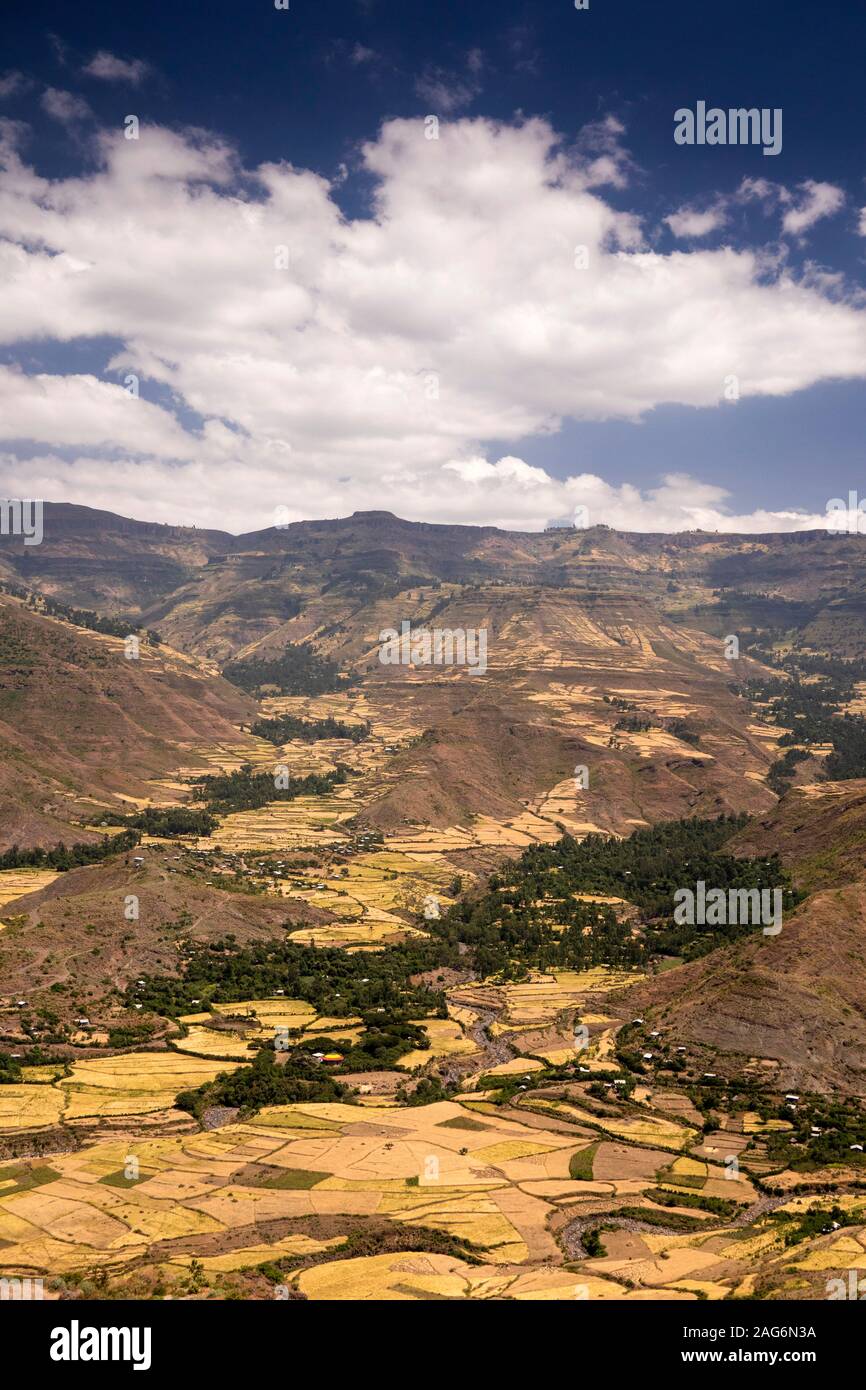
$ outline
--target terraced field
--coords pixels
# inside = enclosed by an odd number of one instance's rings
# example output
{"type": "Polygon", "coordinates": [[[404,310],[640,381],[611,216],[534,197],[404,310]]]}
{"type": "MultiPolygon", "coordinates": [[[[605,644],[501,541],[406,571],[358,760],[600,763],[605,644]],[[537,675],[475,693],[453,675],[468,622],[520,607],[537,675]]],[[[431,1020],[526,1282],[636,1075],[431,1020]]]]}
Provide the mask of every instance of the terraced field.
{"type": "Polygon", "coordinates": [[[0,1087],[0,1136],[76,1120],[131,1116],[172,1109],[178,1092],[210,1081],[220,1070],[232,1069],[232,1062],[218,1064],[202,1059],[180,1056],[171,1052],[131,1052],[120,1055],[85,1059],[74,1063],[68,1075],[52,1082],[26,1083],[0,1087]]]}
{"type": "MultiPolygon", "coordinates": [[[[677,1299],[819,1295],[829,1274],[866,1265],[866,1207],[858,1158],[806,1172],[795,1149],[780,1148],[798,1129],[752,1092],[729,1111],[702,1084],[711,1062],[670,1038],[635,1049],[622,992],[664,980],[655,958],[639,976],[635,951],[610,956],[635,968],[541,969],[552,960],[603,959],[564,937],[565,912],[552,906],[539,953],[504,958],[494,979],[472,937],[430,935],[430,921],[522,849],[601,831],[615,841],[658,820],[772,806],[765,775],[783,734],[735,691],[717,638],[670,623],[639,601],[614,595],[576,597],[557,586],[537,605],[524,583],[470,583],[397,595],[384,585],[358,615],[330,595],[303,621],[319,651],[352,675],[337,694],[259,700],[229,690],[227,712],[201,733],[194,723],[131,784],[77,803],[112,810],[189,804],[191,780],[242,769],[324,775],[342,765],[355,774],[329,791],[223,815],[211,836],[151,835],[109,875],[90,874],[80,943],[60,950],[75,906],[41,870],[0,873],[0,908],[11,905],[5,946],[54,917],[32,1004],[2,1003],[11,1084],[0,1084],[0,1244],[4,1271],[45,1275],[68,1293],[78,1276],[119,1295],[279,1297],[287,1291],[313,1299],[677,1299]],[[491,660],[485,686],[454,672],[382,669],[374,635],[408,601],[455,608],[469,625],[491,624],[491,660]],[[283,715],[364,726],[368,737],[271,743],[250,733],[255,719],[283,715]],[[60,1026],[51,1009],[89,1010],[101,1008],[100,1025],[46,1044],[59,1060],[17,1071],[21,1057],[60,1026]],[[263,1075],[333,1097],[333,1079],[349,1088],[343,1099],[264,1105],[255,1089],[263,1075]],[[250,1086],[250,1104],[212,1091],[196,1114],[177,1108],[176,1097],[224,1074],[250,1086]],[[853,1224],[800,1231],[804,1216],[833,1200],[853,1224]],[[305,1047],[316,1036],[348,1051],[369,1037],[370,1054],[341,1061],[305,1047]],[[273,1066],[240,1070],[278,1040],[273,1066]],[[17,898],[52,889],[21,918],[17,898]],[[97,900],[116,914],[114,928],[94,914],[97,900]],[[574,774],[592,762],[592,793],[574,774]],[[140,917],[122,916],[132,894],[140,917]]],[[[646,926],[623,878],[615,892],[572,892],[578,903],[613,909],[627,946],[646,926]]],[[[202,660],[164,658],[203,688],[216,676],[202,660]]],[[[526,894],[527,911],[572,901],[548,885],[526,894]]],[[[743,1063],[747,1081],[773,1059],[749,1054],[743,1063]]],[[[664,1012],[647,1027],[656,1039],[667,1026],[664,1012]]]]}
{"type": "Polygon", "coordinates": [[[4,1267],[57,1276],[85,1267],[104,1270],[118,1291],[142,1276],[163,1283],[182,1279],[197,1260],[210,1287],[219,1289],[225,1276],[256,1278],[259,1267],[284,1262],[284,1281],[314,1299],[496,1298],[549,1299],[717,1298],[750,1292],[756,1278],[805,1283],[840,1268],[866,1268],[866,1234],[855,1226],[790,1251],[783,1244],[785,1226],[819,1199],[794,1196],[748,1232],[696,1206],[659,1207],[654,1193],[712,1196],[718,1191],[745,1211],[757,1196],[747,1176],[728,1182],[714,1165],[676,1159],[659,1143],[671,1134],[649,1121],[625,1140],[599,1138],[574,1107],[554,1120],[509,1109],[470,1110],[470,1100],[411,1108],[317,1104],[268,1108],[248,1122],[180,1138],[99,1142],[75,1154],[53,1155],[48,1163],[12,1163],[0,1169],[0,1238],[4,1243],[4,1267]],[[401,1233],[401,1253],[339,1258],[351,1230],[401,1233]],[[570,1239],[594,1223],[603,1227],[604,1252],[564,1267],[570,1239]],[[473,1258],[424,1252],[430,1234],[468,1243],[473,1258]],[[652,1222],[680,1217],[690,1224],[685,1232],[661,1228],[652,1222]],[[610,1215],[627,1208],[628,1220],[610,1215]]]}

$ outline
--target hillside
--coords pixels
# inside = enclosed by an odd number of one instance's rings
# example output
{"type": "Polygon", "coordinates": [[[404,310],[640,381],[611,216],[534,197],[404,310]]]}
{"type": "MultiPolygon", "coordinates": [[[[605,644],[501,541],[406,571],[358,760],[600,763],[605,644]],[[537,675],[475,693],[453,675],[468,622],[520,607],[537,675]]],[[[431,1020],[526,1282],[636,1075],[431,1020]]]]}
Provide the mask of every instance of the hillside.
{"type": "Polygon", "coordinates": [[[60,839],[89,839],[80,827],[105,805],[122,806],[118,798],[147,799],[154,794],[153,779],[170,777],[204,741],[244,742],[237,728],[255,706],[243,694],[198,663],[166,648],[142,642],[139,660],[125,659],[123,639],[84,630],[35,612],[9,596],[0,593],[0,851],[12,845],[52,845],[60,839]]]}
{"type": "Polygon", "coordinates": [[[798,888],[811,896],[784,922],[778,937],[766,937],[760,932],[691,964],[664,973],[629,994],[624,1010],[642,1014],[670,1035],[670,1041],[697,1044],[745,1058],[774,1059],[779,1065],[771,1074],[780,1087],[866,1093],[866,970],[863,963],[863,943],[866,938],[866,875],[863,853],[866,842],[866,782],[856,780],[794,788],[766,815],[757,817],[728,840],[724,850],[740,858],[777,855],[798,888]]]}
{"type": "Polygon", "coordinates": [[[206,875],[193,865],[181,847],[147,845],[134,851],[145,863],[136,868],[132,851],[96,865],[69,870],[41,889],[5,904],[2,911],[5,924],[0,932],[0,971],[4,994],[25,996],[31,1009],[45,1006],[62,1021],[84,1010],[96,1025],[121,1012],[117,1001],[110,1003],[112,991],[124,991],[138,976],[147,973],[179,975],[187,946],[233,936],[239,945],[283,938],[286,923],[313,924],[329,921],[330,914],[291,896],[282,900],[210,886],[206,875]],[[125,915],[131,894],[137,899],[138,918],[130,921],[125,915]]]}
{"type": "Polygon", "coordinates": [[[731,683],[764,668],[743,656],[734,672],[719,639],[666,609],[705,592],[688,578],[688,594],[668,576],[707,568],[711,539],[626,537],[603,529],[525,536],[483,528],[416,525],[379,512],[332,522],[309,522],[242,537],[148,525],[78,508],[47,507],[44,545],[26,552],[6,537],[0,556],[31,589],[61,603],[95,603],[99,612],[133,615],[165,640],[144,646],[140,663],[121,661],[119,639],[70,627],[0,595],[11,659],[6,721],[22,756],[5,842],[49,843],[70,793],[173,800],[184,791],[157,785],[220,744],[256,751],[238,730],[254,713],[253,701],[215,676],[219,665],[271,661],[297,642],[338,668],[364,696],[367,717],[383,730],[382,749],[355,788],[360,825],[393,833],[407,826],[455,827],[482,816],[503,826],[529,816],[535,834],[553,838],[561,825],[622,833],[659,818],[769,809],[774,795],[762,784],[779,736],[752,723],[731,683]],[[458,668],[381,665],[379,634],[406,621],[417,627],[485,631],[488,655],[483,679],[458,668]],[[170,556],[179,584],[154,600],[151,566],[170,556]],[[62,768],[62,793],[32,777],[33,766],[62,768]],[[591,794],[575,798],[574,768],[590,768],[591,794]],[[56,737],[41,712],[44,701],[60,714],[56,737]],[[54,643],[63,660],[37,658],[54,643]],[[32,654],[15,666],[18,647],[32,654]]]}
{"type": "Polygon", "coordinates": [[[817,532],[748,536],[694,532],[666,535],[615,532],[606,527],[522,533],[487,527],[414,524],[384,512],[367,512],[336,520],[300,522],[244,535],[151,524],[67,504],[45,504],[44,543],[30,548],[16,537],[0,537],[0,575],[71,604],[137,615],[183,649],[222,659],[273,634],[283,641],[319,631],[381,595],[396,594],[415,585],[509,583],[643,596],[671,617],[686,619],[720,634],[755,626],[796,626],[814,642],[851,656],[862,650],[866,619],[866,538],[817,532]]]}
{"type": "Polygon", "coordinates": [[[784,864],[790,868],[798,885],[808,892],[842,886],[866,877],[866,779],[853,779],[849,781],[820,783],[794,789],[785,795],[767,816],[762,816],[732,839],[728,848],[735,854],[777,853],[784,864]]]}
{"type": "Polygon", "coordinates": [[[863,944],[866,937],[866,883],[861,882],[813,894],[784,924],[781,933],[773,938],[758,932],[693,963],[663,973],[617,1000],[617,1011],[623,1018],[640,1013],[652,1027],[662,1029],[667,1042],[699,1045],[731,1055],[712,1064],[721,1071],[727,1063],[735,1068],[752,1059],[774,1060],[779,1066],[764,1070],[765,1081],[778,1089],[830,1091],[866,1096],[866,971],[863,964],[863,944]]]}

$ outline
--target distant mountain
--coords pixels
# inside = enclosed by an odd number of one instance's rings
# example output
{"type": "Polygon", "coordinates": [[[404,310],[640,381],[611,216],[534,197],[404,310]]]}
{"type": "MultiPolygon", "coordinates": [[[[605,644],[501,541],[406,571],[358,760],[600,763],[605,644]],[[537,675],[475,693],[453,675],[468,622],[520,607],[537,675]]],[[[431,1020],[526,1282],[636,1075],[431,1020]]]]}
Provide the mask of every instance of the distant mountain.
{"type": "Polygon", "coordinates": [[[480,814],[504,823],[538,811],[554,836],[563,824],[620,833],[659,819],[735,811],[768,812],[776,801],[764,778],[776,754],[775,739],[739,691],[745,677],[765,670],[745,653],[750,633],[792,632],[844,655],[866,629],[866,540],[820,532],[762,536],[622,534],[605,527],[530,533],[406,522],[385,511],[273,528],[243,536],[135,521],[77,506],[45,504],[43,544],[29,547],[11,536],[0,540],[0,578],[7,586],[137,622],[163,636],[139,663],[122,661],[112,640],[36,614],[7,597],[0,604],[0,622],[31,658],[2,674],[0,735],[9,749],[3,776],[15,784],[0,842],[51,840],[60,807],[81,796],[154,796],[153,778],[177,769],[192,744],[230,739],[243,746],[254,702],[217,675],[229,663],[270,663],[298,642],[341,669],[382,725],[404,729],[398,752],[357,784],[360,822],[390,832],[403,825],[454,826],[480,814]],[[485,631],[488,669],[482,677],[454,667],[382,665],[379,634],[405,623],[417,627],[485,631]],[[591,794],[575,803],[575,768],[589,768],[591,794]],[[732,632],[745,644],[739,661],[726,661],[724,639],[732,632]]]}
{"type": "Polygon", "coordinates": [[[792,626],[844,655],[862,650],[866,633],[866,538],[818,531],[754,536],[694,532],[666,535],[616,532],[606,527],[521,533],[485,527],[411,523],[386,512],[365,512],[337,520],[301,522],[243,535],[135,521],[84,507],[45,503],[43,544],[27,547],[19,537],[0,537],[0,578],[22,583],[73,605],[135,614],[183,648],[222,660],[265,638],[283,641],[311,633],[368,600],[436,582],[464,585],[515,584],[643,596],[667,615],[688,620],[719,635],[759,626],[792,626]],[[309,620],[288,626],[296,613],[309,613],[309,620]]]}
{"type": "Polygon", "coordinates": [[[737,663],[725,661],[723,637],[777,628],[825,638],[831,650],[844,653],[866,626],[866,541],[817,533],[763,536],[622,534],[605,527],[532,533],[412,523],[382,511],[273,528],[243,536],[135,521],[82,507],[46,504],[42,545],[0,538],[0,583],[72,606],[120,616],[161,633],[165,646],[148,648],[140,664],[108,659],[107,640],[2,600],[0,620],[33,653],[31,667],[1,673],[0,734],[9,749],[3,776],[12,782],[0,842],[52,840],[60,807],[79,795],[154,795],[152,778],[186,762],[180,751],[195,741],[235,739],[255,708],[250,698],[218,679],[218,669],[232,662],[272,662],[291,644],[304,643],[355,681],[379,720],[412,731],[414,740],[360,785],[362,822],[388,831],[405,824],[451,825],[481,814],[506,822],[541,804],[552,834],[567,820],[622,834],[640,824],[680,815],[769,810],[776,799],[763,780],[776,748],[735,689],[747,674],[764,669],[743,655],[737,663]],[[409,625],[485,631],[489,666],[482,679],[456,669],[380,664],[379,633],[409,625]],[[590,767],[593,792],[575,818],[557,812],[557,795],[573,805],[574,769],[590,767]]]}

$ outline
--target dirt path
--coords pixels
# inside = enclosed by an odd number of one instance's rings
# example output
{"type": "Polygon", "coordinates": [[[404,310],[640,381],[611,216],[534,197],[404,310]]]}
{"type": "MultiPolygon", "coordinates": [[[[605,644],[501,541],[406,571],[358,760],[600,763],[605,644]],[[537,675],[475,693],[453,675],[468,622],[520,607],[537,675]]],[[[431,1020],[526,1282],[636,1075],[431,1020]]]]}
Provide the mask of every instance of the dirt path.
{"type": "MultiPolygon", "coordinates": [[[[559,1238],[568,1258],[577,1259],[586,1258],[588,1253],[582,1243],[583,1234],[588,1230],[603,1224],[633,1233],[642,1234],[679,1233],[679,1228],[673,1225],[669,1227],[655,1223],[643,1222],[636,1218],[612,1216],[606,1216],[603,1212],[576,1218],[562,1228],[559,1238]]],[[[768,1213],[785,1204],[788,1198],[764,1196],[729,1221],[718,1217],[718,1225],[730,1228],[741,1228],[749,1226],[768,1213]]],[[[706,1222],[708,1226],[714,1225],[711,1214],[706,1222]]]]}
{"type": "MultiPolygon", "coordinates": [[[[641,1221],[632,1217],[609,1216],[602,1212],[576,1218],[561,1229],[559,1239],[568,1259],[584,1259],[590,1256],[583,1244],[582,1237],[586,1231],[604,1226],[637,1234],[681,1234],[679,1228],[641,1221]]],[[[601,1239],[603,1244],[604,1236],[602,1232],[601,1239]]]]}
{"type": "MultiPolygon", "coordinates": [[[[453,1000],[462,1009],[469,1010],[475,1014],[475,1019],[469,1026],[463,1025],[464,1035],[475,1043],[478,1053],[466,1058],[444,1059],[434,1066],[444,1083],[461,1081],[469,1070],[473,1073],[484,1072],[501,1063],[512,1060],[515,1054],[508,1042],[503,1038],[488,1038],[484,1030],[500,1016],[497,1010],[484,1009],[474,1004],[468,1005],[461,1001],[453,1000]]],[[[450,996],[446,995],[451,1003],[450,996]]]]}
{"type": "Polygon", "coordinates": [[[750,1225],[765,1215],[784,1205],[791,1199],[787,1196],[775,1196],[764,1195],[735,1218],[730,1224],[736,1227],[742,1227],[750,1225]]]}

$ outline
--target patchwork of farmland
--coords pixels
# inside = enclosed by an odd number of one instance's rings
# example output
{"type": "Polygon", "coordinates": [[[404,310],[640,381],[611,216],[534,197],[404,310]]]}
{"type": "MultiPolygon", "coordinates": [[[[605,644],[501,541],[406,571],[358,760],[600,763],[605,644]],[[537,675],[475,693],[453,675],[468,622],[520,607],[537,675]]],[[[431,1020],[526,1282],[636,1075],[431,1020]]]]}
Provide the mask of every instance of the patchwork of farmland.
{"type": "Polygon", "coordinates": [[[145,1286],[184,1290],[194,1261],[200,1286],[272,1296],[274,1278],[314,1299],[496,1298],[571,1299],[717,1298],[749,1294],[757,1278],[799,1288],[837,1268],[866,1268],[866,1237],[861,1226],[830,1234],[790,1251],[784,1235],[817,1198],[793,1197],[745,1231],[737,1214],[720,1217],[693,1200],[722,1194],[738,1214],[754,1205],[757,1191],[745,1173],[732,1183],[716,1164],[671,1158],[671,1149],[693,1143],[694,1130],[648,1119],[642,1127],[605,1125],[573,1107],[476,1107],[469,1098],[414,1108],[316,1104],[266,1108],[249,1121],[182,1137],[98,1142],[80,1151],[0,1167],[0,1227],[4,1268],[57,1278],[87,1269],[122,1294],[145,1286]],[[574,1262],[574,1241],[590,1227],[602,1228],[603,1250],[574,1262]],[[382,1253],[353,1257],[350,1242],[360,1229],[386,1247],[382,1253]],[[436,1252],[442,1240],[452,1241],[451,1253],[436,1252]]]}
{"type": "Polygon", "coordinates": [[[240,1000],[183,1016],[175,1050],[83,1059],[64,1069],[44,1068],[29,1084],[0,1087],[0,1137],[88,1124],[84,1145],[0,1164],[0,1236],[3,1270],[46,1277],[59,1291],[84,1277],[124,1298],[154,1294],[272,1298],[286,1288],[311,1299],[715,1299],[776,1290],[807,1292],[840,1269],[866,1268],[866,1202],[855,1193],[844,1199],[851,1223],[788,1248],[788,1238],[822,1197],[791,1192],[785,1173],[775,1174],[772,1200],[761,1193],[767,1175],[761,1146],[775,1124],[754,1113],[718,1116],[719,1130],[710,1135],[684,1091],[673,1084],[640,1086],[627,1095],[605,1080],[616,1057],[600,1054],[615,1024],[599,1004],[630,981],[612,971],[540,973],[524,984],[466,983],[449,992],[449,1017],[421,1019],[431,1047],[399,1058],[404,1076],[428,1075],[430,1069],[459,1062],[463,1088],[451,1099],[414,1107],[361,1087],[353,1102],[268,1105],[246,1118],[228,1114],[206,1130],[171,1108],[177,1093],[239,1066],[276,1030],[285,1030],[291,1048],[321,1033],[350,1044],[360,1036],[359,1018],[328,1015],[302,1000],[274,997],[240,1000]],[[536,1046],[572,1028],[580,1016],[590,1035],[563,1048],[536,1046]],[[185,1123],[175,1132],[152,1124],[171,1115],[185,1123]]]}
{"type": "Polygon", "coordinates": [[[0,873],[0,903],[17,944],[16,900],[43,892],[27,919],[32,940],[57,908],[32,1004],[10,995],[2,1005],[6,1069],[0,1085],[0,1270],[46,1277],[53,1291],[147,1296],[342,1299],[684,1300],[818,1295],[835,1272],[866,1267],[862,1146],[811,1167],[794,1102],[750,1084],[773,1059],[748,1054],[728,1087],[702,1051],[623,1011],[622,993],[661,978],[643,956],[555,953],[582,929],[557,904],[604,910],[629,942],[645,925],[627,887],[559,896],[549,884],[527,895],[528,909],[550,907],[540,954],[482,968],[456,927],[465,891],[526,849],[600,831],[613,842],[662,818],[770,803],[764,779],[784,730],[742,712],[717,641],[661,622],[650,629],[623,613],[591,615],[556,595],[544,620],[526,617],[525,590],[448,587],[435,602],[460,599],[499,634],[484,699],[449,672],[381,671],[368,637],[387,621],[388,599],[355,626],[323,623],[320,650],[351,658],[366,681],[327,695],[262,698],[257,717],[337,721],[365,731],[365,738],[295,738],[276,744],[253,734],[252,699],[228,722],[178,744],[177,765],[156,759],[149,779],[115,795],[124,812],[190,807],[193,781],[230,773],[328,777],[329,790],[225,811],[209,835],[149,834],[112,881],[93,870],[80,945],[61,950],[65,922],[53,871],[22,868],[0,873]],[[109,961],[96,902],[117,904],[117,921],[132,898],[139,917],[123,918],[109,961]],[[594,758],[592,798],[570,770],[594,758]],[[266,1088],[293,1084],[292,1103],[275,1104],[266,1088]],[[547,966],[562,961],[608,960],[584,969],[547,966]],[[438,938],[433,923],[461,898],[438,938]],[[58,1000],[79,1031],[63,1033],[58,1000]],[[726,700],[724,730],[708,713],[726,700]],[[128,942],[143,952],[129,970],[128,942]],[[240,953],[238,974],[219,973],[240,953]],[[98,1029],[81,1013],[102,1010],[98,1029]]]}

